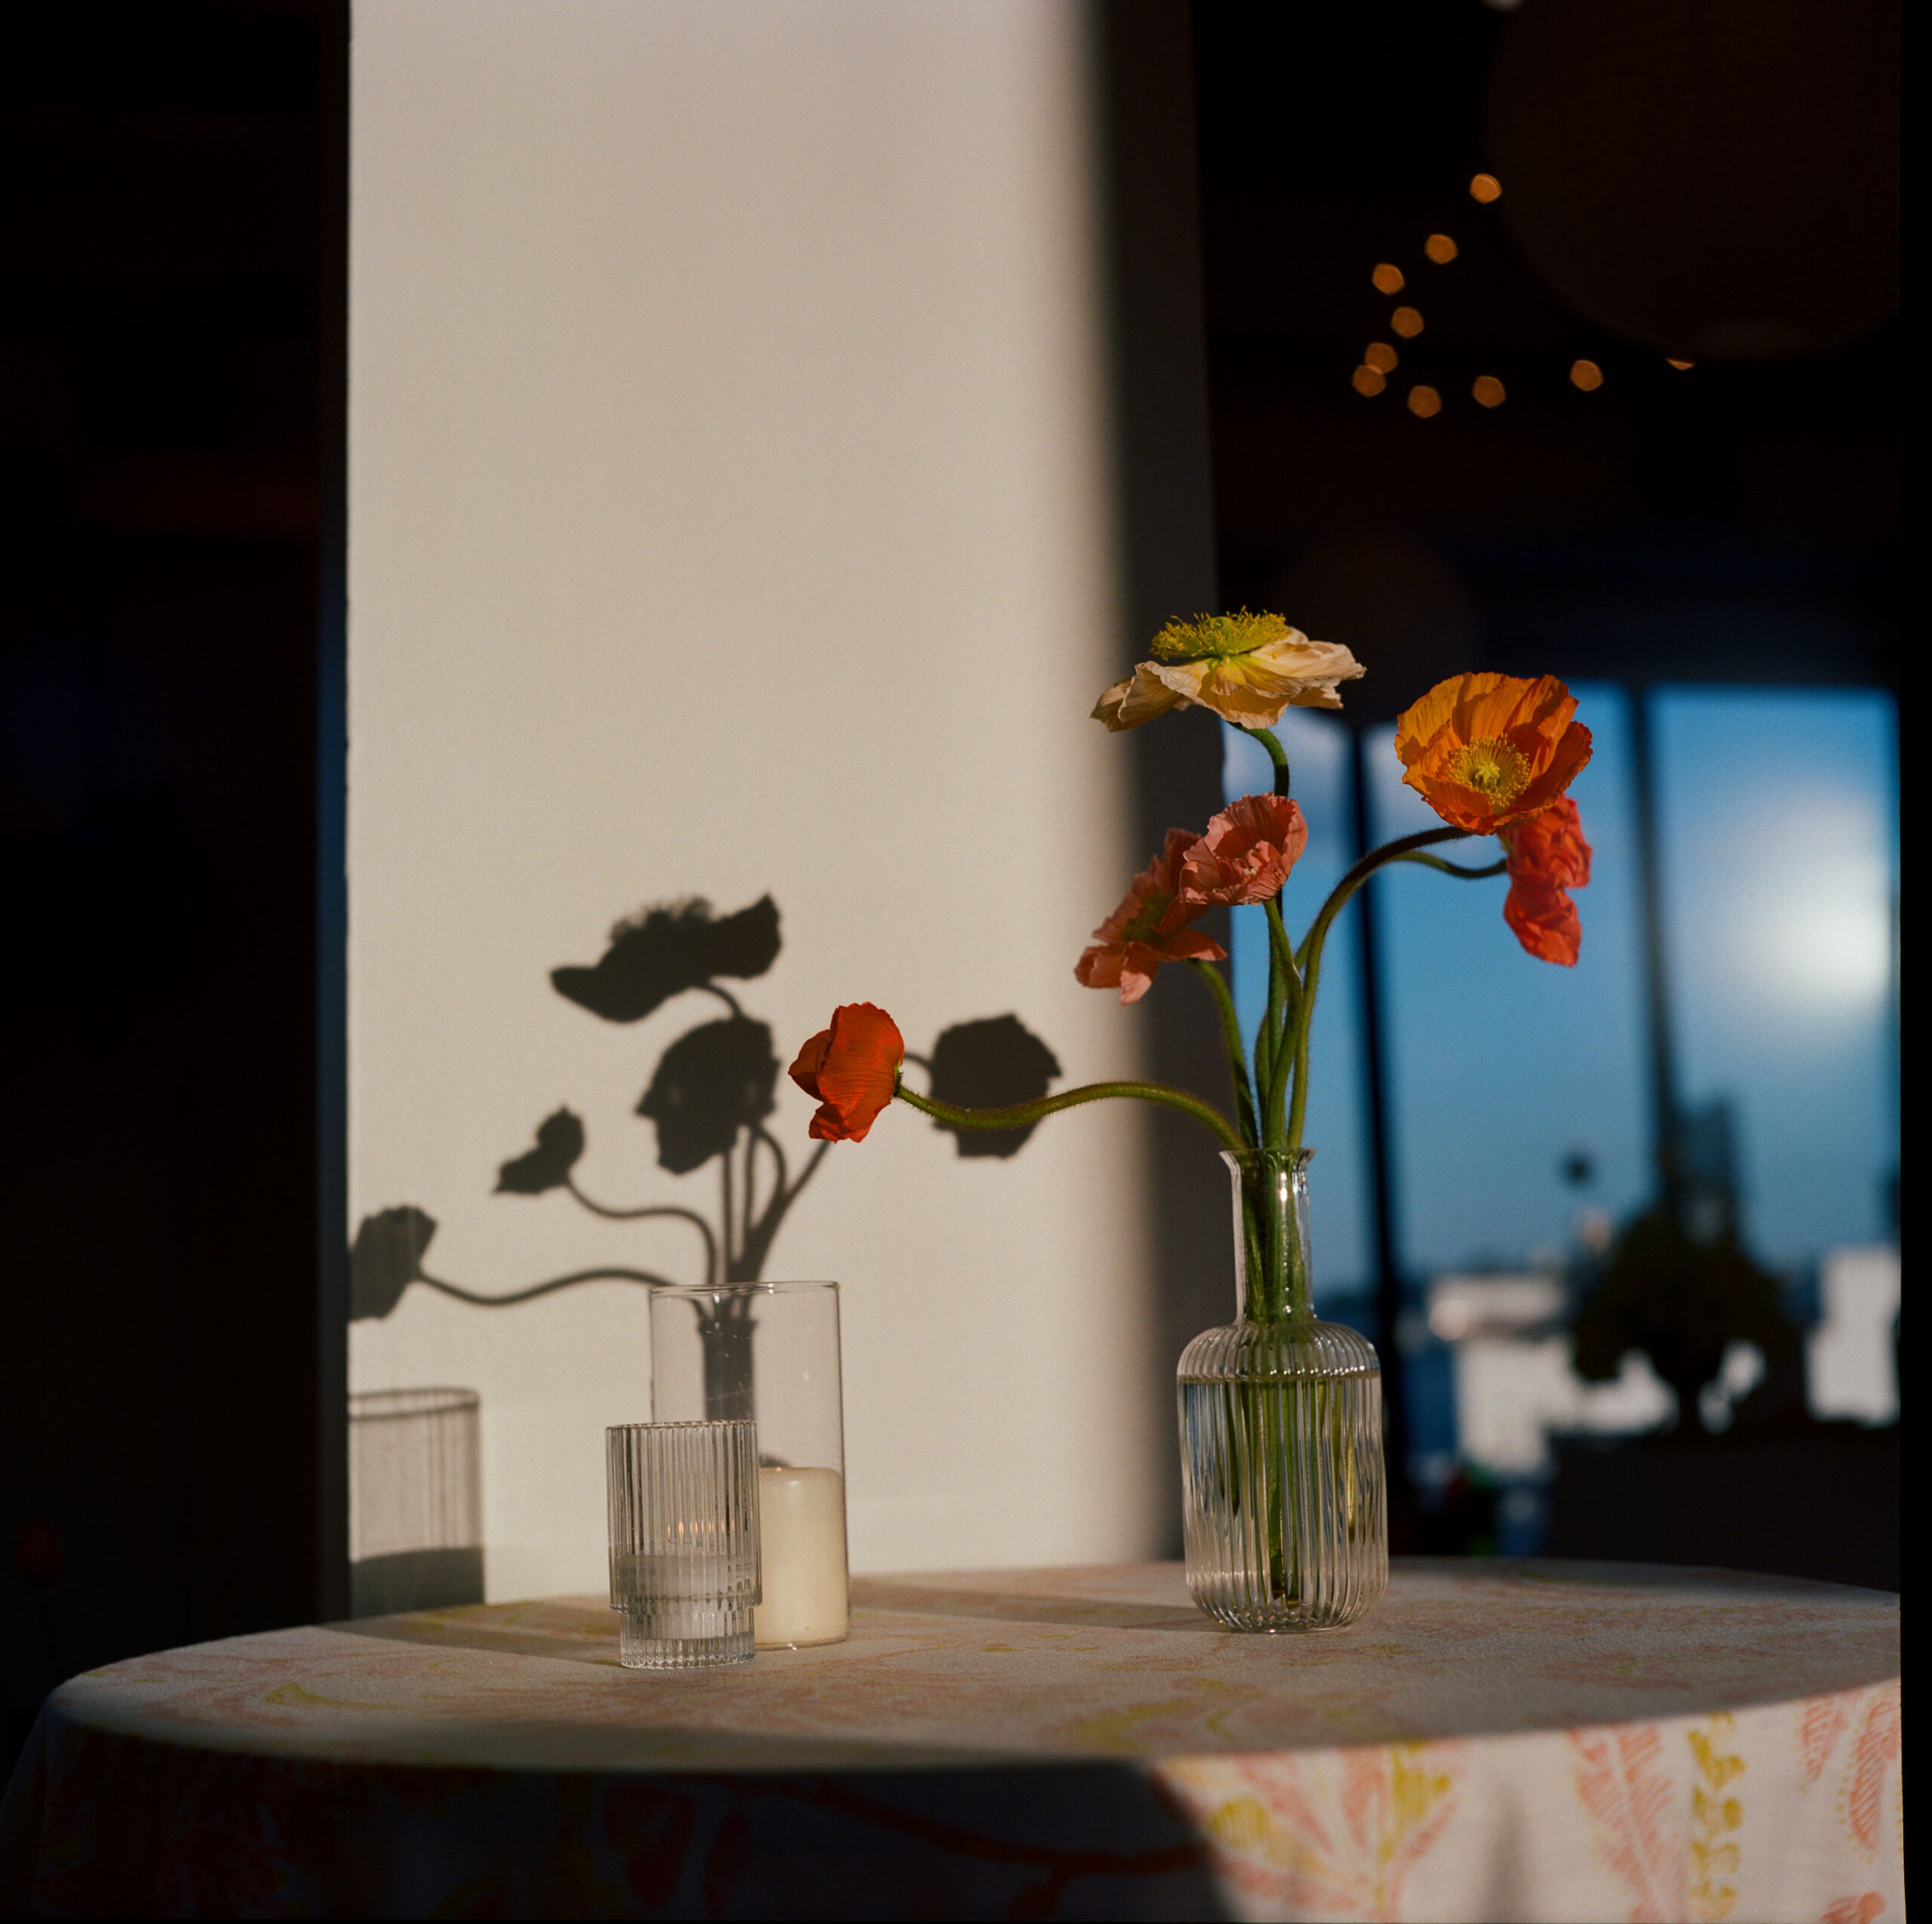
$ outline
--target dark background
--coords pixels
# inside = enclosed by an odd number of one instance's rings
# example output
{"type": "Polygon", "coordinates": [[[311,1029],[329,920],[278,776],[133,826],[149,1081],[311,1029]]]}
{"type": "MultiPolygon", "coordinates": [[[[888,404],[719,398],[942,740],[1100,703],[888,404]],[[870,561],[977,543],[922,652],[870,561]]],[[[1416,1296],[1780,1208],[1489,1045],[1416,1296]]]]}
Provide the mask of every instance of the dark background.
{"type": "MultiPolygon", "coordinates": [[[[1895,323],[1838,348],[1782,361],[1670,367],[1660,349],[1599,327],[1551,290],[1524,257],[1506,219],[1514,193],[1485,207],[1469,196],[1470,178],[1492,165],[1484,107],[1498,41],[1532,18],[1465,0],[1374,0],[1374,5],[1195,8],[1203,246],[1220,594],[1227,606],[1288,607],[1310,633],[1374,636],[1374,672],[1349,696],[1352,719],[1391,718],[1444,675],[1478,667],[1625,680],[1859,682],[1897,685],[1897,345],[1895,323]],[[1380,397],[1358,396],[1349,378],[1371,339],[1395,345],[1403,366],[1380,397]],[[1432,420],[1410,415],[1401,398],[1413,378],[1437,387],[1445,405],[1432,420]],[[1419,306],[1428,325],[1411,347],[1388,327],[1398,301],[1419,306]],[[1509,398],[1491,412],[1469,398],[1478,373],[1501,378],[1509,398]],[[1409,284],[1392,300],[1375,292],[1369,275],[1383,261],[1400,266],[1409,284]],[[1598,362],[1604,385],[1584,394],[1567,379],[1577,358],[1598,362]],[[1447,267],[1426,260],[1423,241],[1446,232],[1462,251],[1447,267]]],[[[1846,156],[1845,199],[1872,192],[1878,155],[1846,156]]],[[[1675,189],[1633,172],[1613,191],[1651,205],[1675,189]]],[[[1882,43],[1884,11],[1851,3],[1835,11],[1882,43]]],[[[1768,35],[1783,29],[1779,8],[1738,8],[1768,35]]],[[[1645,14],[1721,11],[1647,5],[1623,16],[1633,34],[1645,14]]],[[[1880,218],[1872,244],[1890,249],[1890,224],[1880,218]]],[[[1652,244],[1675,244],[1663,217],[1652,244]]],[[[1713,300],[1729,278],[1712,263],[1713,300]]],[[[1713,119],[1714,146],[1735,137],[1713,119]]]]}
{"type": "MultiPolygon", "coordinates": [[[[57,1676],[145,1649],[315,1618],[341,1609],[341,1278],[317,1223],[341,1221],[340,533],[346,8],[289,3],[43,8],[14,21],[0,91],[7,211],[0,392],[0,860],[5,860],[7,1240],[0,1316],[0,1704],[13,1744],[57,1676]]],[[[1223,606],[1284,607],[1312,632],[1374,648],[1354,719],[1386,718],[1444,675],[1477,666],[1579,676],[1897,684],[1897,329],[1888,324],[1778,360],[1670,368],[1659,345],[1591,318],[1531,267],[1503,201],[1480,207],[1466,185],[1490,159],[1484,104],[1498,42],[1520,20],[1469,0],[1177,8],[1123,0],[1103,8],[1134,610],[1151,626],[1196,576],[1190,544],[1212,542],[1223,606]],[[1189,436],[1187,398],[1137,391],[1134,340],[1202,325],[1212,448],[1189,436]],[[1349,383],[1366,343],[1392,337],[1369,272],[1398,262],[1428,323],[1386,394],[1365,400],[1349,383]],[[1214,529],[1161,530],[1159,475],[1211,463],[1214,529]],[[1189,176],[1198,156],[1201,277],[1174,239],[1189,230],[1189,176]],[[1477,373],[1502,379],[1509,399],[1488,413],[1468,398],[1477,373]],[[1198,149],[1171,85],[1192,59],[1198,149]],[[1429,420],[1401,404],[1416,378],[1444,397],[1429,420]],[[1420,250],[1440,230],[1462,253],[1438,269],[1420,250]],[[1594,394],[1568,382],[1579,356],[1604,370],[1594,394]]],[[[1206,722],[1146,733],[1142,813],[1155,828],[1217,806],[1218,746],[1206,722]]],[[[1891,241],[1861,149],[1835,224],[1891,241]]],[[[1156,1039],[1161,1071],[1180,1080],[1213,1037],[1184,1028],[1156,1039]]],[[[1840,9],[1882,53],[1889,14],[1840,9]]],[[[1177,1342],[1220,1313],[1171,1304],[1177,1342]]],[[[1220,1209],[1214,1169],[1189,1190],[1220,1209]]]]}
{"type": "Polygon", "coordinates": [[[322,1414],[340,1399],[318,1398],[318,715],[328,715],[323,556],[340,550],[341,13],[321,7],[89,6],[26,10],[11,17],[0,93],[5,204],[0,507],[6,592],[0,612],[0,902],[4,902],[5,1262],[0,1291],[0,1714],[12,1743],[57,1675],[145,1649],[311,1618],[328,1602],[320,1551],[322,1414]]]}

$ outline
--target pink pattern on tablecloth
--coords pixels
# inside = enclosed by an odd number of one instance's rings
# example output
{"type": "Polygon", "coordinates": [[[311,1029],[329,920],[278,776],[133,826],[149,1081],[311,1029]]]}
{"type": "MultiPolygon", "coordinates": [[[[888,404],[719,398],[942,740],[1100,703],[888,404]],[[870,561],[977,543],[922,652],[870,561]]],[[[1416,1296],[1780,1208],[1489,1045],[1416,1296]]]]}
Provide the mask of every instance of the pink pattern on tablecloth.
{"type": "Polygon", "coordinates": [[[1850,1721],[1850,1710],[1847,1697],[1841,1693],[1808,1700],[1803,1707],[1800,1723],[1801,1748],[1805,1782],[1814,1783],[1823,1772],[1839,1738],[1850,1721]]]}
{"type": "Polygon", "coordinates": [[[1853,1836],[1865,1852],[1874,1852],[1877,1846],[1880,1806],[1887,1775],[1900,1754],[1901,1743],[1901,1705],[1897,1692],[1881,1692],[1870,1705],[1855,1746],[1851,1781],[1847,1791],[1847,1821],[1853,1836]]]}
{"type": "Polygon", "coordinates": [[[1838,1900],[1829,1907],[1821,1916],[1820,1924],[1869,1924],[1882,1913],[1886,1906],[1882,1895],[1875,1891],[1838,1900]]]}
{"type": "Polygon", "coordinates": [[[1687,1879],[1685,1847],[1681,1832],[1669,1822],[1675,1797],[1673,1781],[1663,1763],[1663,1738],[1657,1726],[1637,1723],[1616,1729],[1574,1731],[1570,1738],[1580,1758],[1576,1780],[1578,1795],[1596,1824],[1598,1852],[1631,1896],[1630,1924],[1661,1924],[1684,1914],[1687,1879]]]}

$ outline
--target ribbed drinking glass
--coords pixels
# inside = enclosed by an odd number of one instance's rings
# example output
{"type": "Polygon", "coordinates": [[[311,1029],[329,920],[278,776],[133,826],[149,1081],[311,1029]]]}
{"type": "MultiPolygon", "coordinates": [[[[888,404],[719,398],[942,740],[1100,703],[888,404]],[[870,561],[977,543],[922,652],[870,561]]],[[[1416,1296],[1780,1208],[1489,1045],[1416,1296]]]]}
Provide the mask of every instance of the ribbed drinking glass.
{"type": "Polygon", "coordinates": [[[1310,1304],[1306,1164],[1312,1151],[1224,1152],[1232,1174],[1239,1320],[1196,1337],[1183,1353],[1177,1369],[1187,1581],[1195,1602],[1208,1615],[1236,1630],[1289,1631],[1337,1627],[1358,1618],[1386,1589],[1387,1548],[1379,1363],[1373,1346],[1352,1328],[1316,1320],[1310,1304]]]}
{"type": "Polygon", "coordinates": [[[626,1667],[669,1669],[710,1667],[748,1661],[754,1655],[753,1613],[760,1594],[758,1463],[755,1425],[748,1419],[614,1425],[606,1431],[611,1604],[621,1618],[620,1661],[626,1667]]]}

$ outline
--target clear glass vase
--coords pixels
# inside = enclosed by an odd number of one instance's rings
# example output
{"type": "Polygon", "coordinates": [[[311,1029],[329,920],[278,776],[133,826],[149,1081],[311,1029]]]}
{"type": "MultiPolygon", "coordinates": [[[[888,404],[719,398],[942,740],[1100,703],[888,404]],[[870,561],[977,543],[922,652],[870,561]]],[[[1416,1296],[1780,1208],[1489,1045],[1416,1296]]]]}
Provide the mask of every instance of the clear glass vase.
{"type": "Polygon", "coordinates": [[[849,1602],[844,1470],[838,1286],[833,1282],[758,1282],[655,1289],[651,1303],[653,1415],[658,1421],[753,1418],[757,1429],[762,1596],[755,1615],[758,1648],[801,1647],[838,1641],[848,1636],[849,1602]]]}
{"type": "Polygon", "coordinates": [[[1379,1364],[1374,1347],[1355,1330],[1315,1317],[1309,1288],[1306,1150],[1224,1152],[1233,1178],[1238,1321],[1195,1337],[1177,1366],[1187,1583],[1195,1602],[1207,1615],[1235,1630],[1294,1632],[1340,1626],[1357,1619],[1383,1595],[1387,1581],[1386,1513],[1379,1364]]]}

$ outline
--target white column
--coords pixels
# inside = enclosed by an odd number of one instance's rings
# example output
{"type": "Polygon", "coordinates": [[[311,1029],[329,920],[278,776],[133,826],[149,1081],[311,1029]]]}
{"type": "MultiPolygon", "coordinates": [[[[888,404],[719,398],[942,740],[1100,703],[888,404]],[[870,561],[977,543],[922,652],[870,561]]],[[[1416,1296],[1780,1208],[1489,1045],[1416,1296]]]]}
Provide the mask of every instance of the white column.
{"type": "MultiPolygon", "coordinates": [[[[1115,667],[1117,576],[1089,48],[1081,8],[1040,0],[358,0],[353,46],[349,585],[352,1215],[412,1203],[438,1220],[431,1268],[482,1291],[607,1262],[698,1280],[694,1238],[679,1225],[599,1223],[563,1196],[492,1196],[495,1170],[561,1103],[586,1119],[585,1187],[611,1201],[716,1206],[710,1171],[679,1180],[657,1167],[653,1128],[631,1113],[664,1046],[701,1017],[694,997],[629,1028],[605,1024],[551,991],[551,968],[597,960],[611,922],[652,899],[700,893],[728,911],[771,891],[783,914],[783,953],[741,997],[789,1056],[841,1000],[881,1003],[920,1050],[948,1023],[1012,1010],[1050,1041],[1072,1080],[1137,1071],[1140,1019],[1073,982],[1073,961],[1144,854],[1131,844],[1128,751],[1086,716],[1115,667]]],[[[1116,1105],[1056,1119],[1012,1162],[971,1159],[903,1106],[832,1156],[785,1228],[767,1274],[843,1283],[851,1519],[855,1568],[1067,1563],[1145,1554],[1164,1535],[1155,1468],[1174,1447],[1172,1390],[1152,1354],[1141,1117],[1116,1105]]],[[[353,1327],[354,1388],[455,1383],[481,1393],[489,1586],[496,1597],[603,1585],[602,1425],[648,1415],[647,1320],[639,1289],[596,1283],[509,1311],[476,1311],[415,1287],[389,1317],[353,1327]]],[[[810,1105],[786,1085],[774,1126],[798,1158],[810,1105]]]]}

